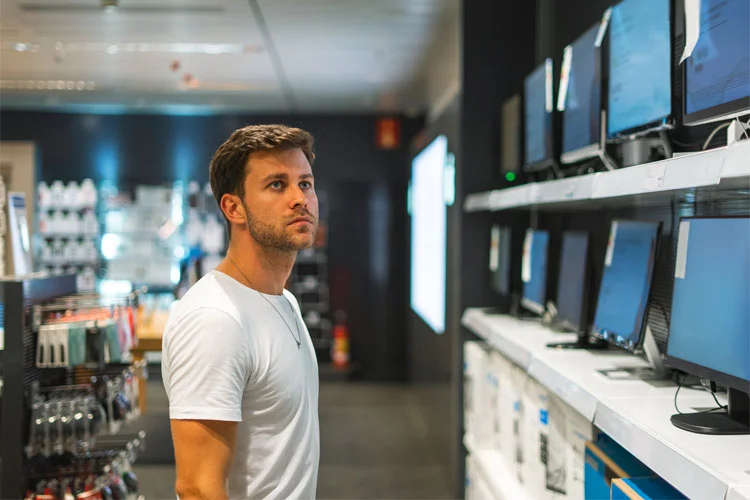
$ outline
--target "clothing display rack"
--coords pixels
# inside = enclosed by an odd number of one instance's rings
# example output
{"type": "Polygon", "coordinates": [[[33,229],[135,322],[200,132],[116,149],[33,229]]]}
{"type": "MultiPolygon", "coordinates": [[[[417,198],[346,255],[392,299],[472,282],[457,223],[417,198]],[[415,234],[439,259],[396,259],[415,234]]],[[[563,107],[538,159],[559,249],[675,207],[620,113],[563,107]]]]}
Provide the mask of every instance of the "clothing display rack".
{"type": "Polygon", "coordinates": [[[136,340],[134,329],[137,295],[108,299],[92,294],[77,294],[76,275],[48,276],[0,281],[1,318],[4,347],[0,352],[0,369],[3,381],[0,402],[0,498],[19,498],[45,500],[76,498],[131,498],[137,491],[137,479],[130,468],[145,443],[145,433],[118,434],[123,425],[132,424],[138,419],[138,380],[142,367],[129,364],[129,350],[136,340]]]}

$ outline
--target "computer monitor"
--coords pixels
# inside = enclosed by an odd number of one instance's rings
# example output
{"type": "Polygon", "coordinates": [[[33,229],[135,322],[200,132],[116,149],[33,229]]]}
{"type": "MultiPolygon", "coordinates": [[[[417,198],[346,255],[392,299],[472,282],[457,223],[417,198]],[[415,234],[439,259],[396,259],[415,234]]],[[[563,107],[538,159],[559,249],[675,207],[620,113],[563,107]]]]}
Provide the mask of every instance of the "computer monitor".
{"type": "Polygon", "coordinates": [[[713,218],[684,218],[680,221],[669,333],[667,345],[666,364],[694,375],[714,381],[729,388],[729,412],[708,412],[672,416],[672,422],[679,427],[690,431],[711,434],[749,434],[748,395],[750,391],[750,278],[750,216],[713,218]]]}
{"type": "Polygon", "coordinates": [[[523,136],[521,128],[521,96],[517,93],[502,103],[501,129],[501,175],[506,176],[510,173],[516,173],[522,164],[521,145],[521,137],[523,136]]]}
{"type": "MultiPolygon", "coordinates": [[[[684,78],[683,107],[683,124],[688,125],[696,125],[729,119],[750,113],[750,31],[747,26],[750,15],[750,3],[746,0],[702,0],[700,12],[700,36],[691,56],[685,61],[682,73],[684,78]]],[[[676,2],[677,8],[683,9],[683,2],[676,2]]]]}
{"type": "Polygon", "coordinates": [[[546,292],[546,282],[549,235],[547,231],[528,229],[526,235],[522,264],[522,270],[523,288],[521,304],[524,308],[533,313],[541,316],[545,312],[546,292]]]}
{"type": "Polygon", "coordinates": [[[671,55],[670,0],[625,0],[613,7],[609,27],[609,62],[607,132],[609,138],[631,135],[648,130],[664,128],[671,113],[671,55]]]}
{"type": "Polygon", "coordinates": [[[596,40],[600,30],[600,23],[597,23],[566,48],[570,54],[570,69],[567,77],[568,81],[564,82],[565,77],[561,76],[561,85],[567,85],[567,90],[564,95],[562,151],[561,149],[561,163],[568,164],[598,156],[601,148],[601,88],[602,84],[601,71],[601,50],[596,45],[596,40]]]}
{"type": "Polygon", "coordinates": [[[592,334],[596,337],[633,352],[640,348],[642,342],[655,259],[660,223],[614,220],[611,226],[610,235],[599,292],[592,334]]]}
{"type": "Polygon", "coordinates": [[[530,172],[542,170],[554,165],[553,128],[553,60],[549,58],[525,78],[524,89],[524,122],[525,126],[524,143],[524,170],[530,172]]]}
{"type": "Polygon", "coordinates": [[[494,291],[503,297],[507,297],[510,295],[511,237],[511,232],[510,228],[500,226],[496,224],[491,227],[490,260],[489,266],[491,277],[491,286],[494,291]]]}
{"type": "Polygon", "coordinates": [[[557,294],[557,324],[568,331],[579,333],[587,330],[585,307],[586,302],[585,298],[587,271],[588,237],[587,232],[565,232],[563,236],[557,294]]]}

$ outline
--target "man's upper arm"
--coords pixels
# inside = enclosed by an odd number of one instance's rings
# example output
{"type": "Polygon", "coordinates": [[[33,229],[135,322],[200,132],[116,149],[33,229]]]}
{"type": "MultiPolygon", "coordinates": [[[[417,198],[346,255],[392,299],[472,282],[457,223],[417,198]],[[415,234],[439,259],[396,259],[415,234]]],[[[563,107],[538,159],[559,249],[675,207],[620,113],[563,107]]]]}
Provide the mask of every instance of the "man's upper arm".
{"type": "Polygon", "coordinates": [[[177,477],[176,490],[180,500],[203,499],[227,499],[226,486],[226,479],[234,452],[238,422],[218,421],[172,420],[171,426],[174,445],[177,477]]]}
{"type": "Polygon", "coordinates": [[[170,418],[180,420],[208,420],[240,422],[242,417],[241,412],[242,398],[250,372],[251,362],[246,336],[237,321],[226,312],[211,308],[200,308],[189,312],[182,318],[169,326],[169,330],[165,336],[165,367],[167,371],[170,418]]]}

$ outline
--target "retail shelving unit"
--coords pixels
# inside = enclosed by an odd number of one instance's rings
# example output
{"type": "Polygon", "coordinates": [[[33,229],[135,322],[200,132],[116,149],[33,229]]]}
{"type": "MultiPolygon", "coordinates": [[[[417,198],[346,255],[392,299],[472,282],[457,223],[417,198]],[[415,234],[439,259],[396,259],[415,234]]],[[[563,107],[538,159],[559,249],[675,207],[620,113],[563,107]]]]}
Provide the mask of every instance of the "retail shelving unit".
{"type": "Polygon", "coordinates": [[[522,185],[506,189],[477,193],[467,196],[464,203],[464,211],[471,212],[519,209],[557,210],[586,208],[595,209],[604,206],[617,206],[623,204],[641,204],[658,203],[675,195],[687,194],[696,189],[706,192],[750,188],[750,141],[741,141],[729,146],[708,151],[689,154],[653,163],[606,172],[522,185]]]}

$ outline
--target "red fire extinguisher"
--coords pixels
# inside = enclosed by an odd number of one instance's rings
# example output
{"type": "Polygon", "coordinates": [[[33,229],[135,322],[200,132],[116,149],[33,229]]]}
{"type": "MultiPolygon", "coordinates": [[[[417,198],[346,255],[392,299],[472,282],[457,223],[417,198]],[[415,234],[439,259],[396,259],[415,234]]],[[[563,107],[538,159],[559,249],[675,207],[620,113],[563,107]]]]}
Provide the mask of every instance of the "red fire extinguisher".
{"type": "Polygon", "coordinates": [[[335,367],[344,368],[348,366],[350,359],[349,333],[345,322],[346,318],[346,314],[340,310],[335,314],[336,323],[333,328],[332,362],[335,367]]]}

